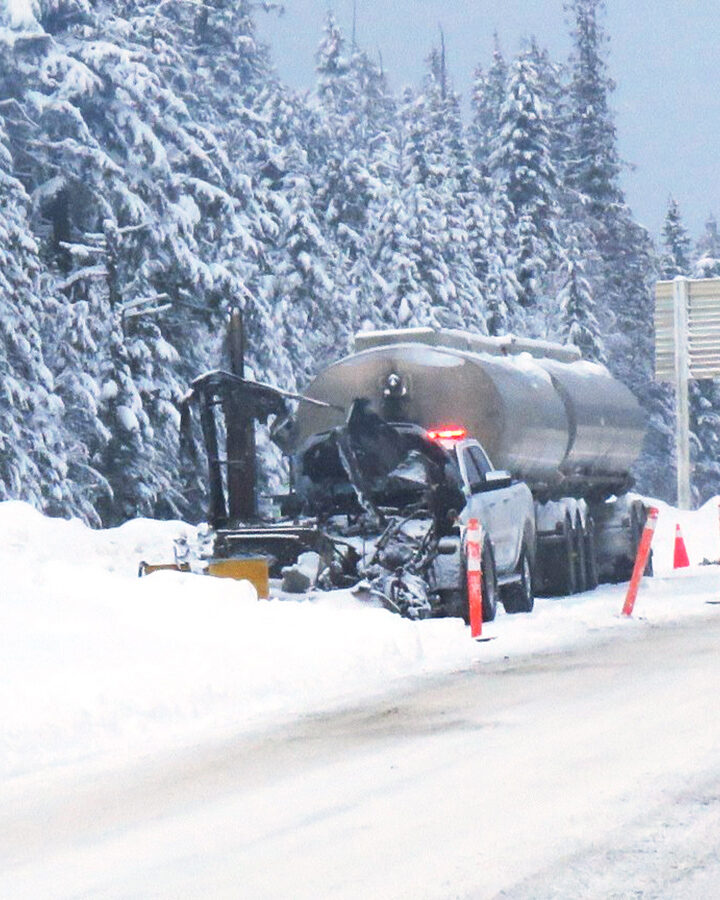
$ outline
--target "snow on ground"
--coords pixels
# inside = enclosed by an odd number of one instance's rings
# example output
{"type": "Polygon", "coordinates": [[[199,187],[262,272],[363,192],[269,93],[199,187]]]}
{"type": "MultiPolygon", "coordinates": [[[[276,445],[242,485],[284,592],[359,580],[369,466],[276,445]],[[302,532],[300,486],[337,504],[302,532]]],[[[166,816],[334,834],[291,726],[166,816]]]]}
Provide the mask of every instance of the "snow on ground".
{"type": "Polygon", "coordinates": [[[6,777],[28,775],[53,766],[92,762],[115,764],[136,755],[151,755],[194,742],[202,742],[388,691],[411,678],[468,667],[507,656],[554,651],[609,635],[612,629],[634,629],[640,637],[647,625],[693,616],[719,614],[706,601],[720,599],[720,568],[696,565],[704,558],[720,558],[718,503],[715,499],[695,513],[680,513],[662,504],[655,544],[655,578],[643,582],[632,622],[619,618],[626,586],[606,587],[568,599],[538,600],[532,616],[499,616],[484,631],[498,640],[475,645],[460,619],[411,622],[338,591],[297,600],[258,601],[250,584],[169,572],[137,579],[138,560],[171,560],[173,538],[189,527],[177,522],[134,521],[115,529],[94,532],[78,522],[46,518],[23,503],[0,503],[0,625],[3,649],[0,659],[0,770],[6,777]],[[681,523],[693,567],[672,572],[672,544],[676,520],[681,523]]]}

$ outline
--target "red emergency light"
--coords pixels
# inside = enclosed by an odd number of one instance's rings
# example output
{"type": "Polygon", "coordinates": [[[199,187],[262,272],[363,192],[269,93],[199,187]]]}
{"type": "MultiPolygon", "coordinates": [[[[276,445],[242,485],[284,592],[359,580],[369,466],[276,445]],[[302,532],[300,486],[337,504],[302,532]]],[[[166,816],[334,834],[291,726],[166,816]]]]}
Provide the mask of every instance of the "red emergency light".
{"type": "Polygon", "coordinates": [[[467,434],[466,429],[459,427],[454,427],[450,428],[441,428],[428,430],[428,436],[430,440],[460,440],[465,438],[467,434]]]}

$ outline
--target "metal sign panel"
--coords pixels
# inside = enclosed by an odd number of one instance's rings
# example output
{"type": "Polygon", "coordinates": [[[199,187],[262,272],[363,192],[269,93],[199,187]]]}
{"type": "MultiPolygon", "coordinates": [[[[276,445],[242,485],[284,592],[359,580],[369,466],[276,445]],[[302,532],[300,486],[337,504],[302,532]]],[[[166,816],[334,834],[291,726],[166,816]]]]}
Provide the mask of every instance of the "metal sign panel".
{"type": "Polygon", "coordinates": [[[673,289],[673,282],[667,281],[659,281],[656,286],[655,321],[655,357],[656,379],[663,381],[674,381],[675,375],[675,335],[673,289]]]}
{"type": "Polygon", "coordinates": [[[659,281],[656,286],[655,327],[656,340],[655,351],[656,377],[662,381],[674,381],[676,377],[676,339],[678,312],[684,313],[687,318],[687,347],[690,379],[706,379],[720,376],[720,279],[685,280],[688,289],[686,293],[676,291],[674,281],[659,281]],[[674,297],[685,298],[686,310],[677,310],[674,297]]]}

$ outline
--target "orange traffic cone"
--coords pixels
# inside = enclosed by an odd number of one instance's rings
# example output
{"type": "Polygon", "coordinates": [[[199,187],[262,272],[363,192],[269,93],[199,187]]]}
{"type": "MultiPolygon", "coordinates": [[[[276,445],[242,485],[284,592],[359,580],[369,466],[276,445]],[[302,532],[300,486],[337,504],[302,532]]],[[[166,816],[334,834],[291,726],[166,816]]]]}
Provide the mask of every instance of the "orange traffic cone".
{"type": "Polygon", "coordinates": [[[690,564],[684,540],[681,531],[679,523],[676,526],[676,531],[674,549],[674,558],[673,565],[674,569],[688,567],[690,564]]]}

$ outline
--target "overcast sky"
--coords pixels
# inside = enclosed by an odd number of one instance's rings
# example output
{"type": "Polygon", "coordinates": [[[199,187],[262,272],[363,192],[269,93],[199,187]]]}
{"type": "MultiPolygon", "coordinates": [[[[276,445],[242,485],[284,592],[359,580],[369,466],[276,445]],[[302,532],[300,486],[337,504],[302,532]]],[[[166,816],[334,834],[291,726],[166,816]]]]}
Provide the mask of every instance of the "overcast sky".
{"type": "MultiPolygon", "coordinates": [[[[610,69],[618,87],[613,96],[621,156],[635,168],[624,173],[624,188],[637,218],[657,236],[661,228],[669,194],[675,195],[693,239],[698,236],[710,211],[720,217],[720,180],[717,175],[720,135],[720,47],[718,43],[720,8],[717,0],[608,0],[605,24],[610,37],[610,69]]],[[[438,36],[439,24],[445,31],[449,66],[456,88],[467,98],[476,63],[486,66],[492,53],[493,34],[496,30],[506,57],[515,54],[528,36],[535,35],[556,59],[566,59],[571,46],[562,0],[358,0],[357,41],[367,51],[381,54],[393,88],[422,80],[425,58],[438,36]]],[[[349,39],[352,25],[352,0],[285,0],[285,17],[259,14],[260,35],[271,45],[275,66],[283,79],[297,88],[311,88],[314,83],[314,56],[329,5],[349,39]]]]}

